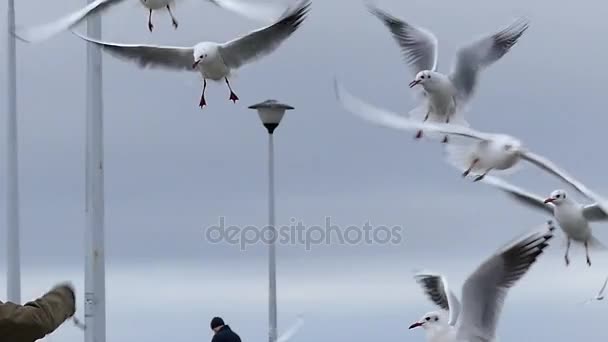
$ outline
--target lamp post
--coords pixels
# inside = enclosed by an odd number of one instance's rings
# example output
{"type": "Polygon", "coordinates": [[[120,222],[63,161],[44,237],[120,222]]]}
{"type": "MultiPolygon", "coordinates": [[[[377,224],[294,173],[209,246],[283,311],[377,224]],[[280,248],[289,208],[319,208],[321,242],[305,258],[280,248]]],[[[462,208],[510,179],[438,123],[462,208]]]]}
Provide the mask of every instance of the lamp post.
{"type": "MultiPolygon", "coordinates": [[[[85,214],[86,218],[85,229],[85,342],[106,342],[105,281],[104,214],[104,180],[103,147],[103,109],[102,86],[102,64],[100,48],[94,44],[87,44],[86,103],[86,138],[85,161],[85,214]]],[[[89,16],[87,20],[87,36],[97,39],[101,39],[101,16],[89,16]]],[[[85,0],[90,4],[96,0],[85,0]]]]}
{"type": "Polygon", "coordinates": [[[7,78],[8,100],[6,118],[6,137],[7,141],[6,162],[6,212],[7,234],[6,242],[7,264],[7,300],[15,303],[20,304],[21,300],[20,244],[19,213],[18,159],[17,116],[16,73],[16,46],[15,37],[13,33],[15,29],[15,13],[14,0],[8,0],[7,17],[8,28],[7,31],[7,78]]]}
{"type": "Polygon", "coordinates": [[[257,110],[259,116],[268,133],[268,190],[269,194],[268,201],[268,219],[271,232],[271,240],[269,246],[269,338],[269,342],[276,342],[277,338],[277,309],[276,286],[276,246],[275,211],[274,188],[274,149],[273,134],[287,110],[293,110],[294,108],[288,105],[280,103],[275,100],[266,100],[266,101],[253,105],[248,108],[257,110]]]}

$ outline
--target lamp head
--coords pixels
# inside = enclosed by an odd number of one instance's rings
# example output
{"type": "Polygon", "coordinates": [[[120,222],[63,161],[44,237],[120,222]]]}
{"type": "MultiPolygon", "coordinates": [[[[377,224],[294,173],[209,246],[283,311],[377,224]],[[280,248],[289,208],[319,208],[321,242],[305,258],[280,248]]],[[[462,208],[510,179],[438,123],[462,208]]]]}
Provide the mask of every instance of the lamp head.
{"type": "Polygon", "coordinates": [[[266,101],[250,106],[247,108],[257,110],[259,116],[263,124],[268,130],[269,134],[273,134],[274,131],[278,126],[283,116],[287,110],[293,110],[294,107],[281,103],[275,100],[266,100],[266,101]]]}

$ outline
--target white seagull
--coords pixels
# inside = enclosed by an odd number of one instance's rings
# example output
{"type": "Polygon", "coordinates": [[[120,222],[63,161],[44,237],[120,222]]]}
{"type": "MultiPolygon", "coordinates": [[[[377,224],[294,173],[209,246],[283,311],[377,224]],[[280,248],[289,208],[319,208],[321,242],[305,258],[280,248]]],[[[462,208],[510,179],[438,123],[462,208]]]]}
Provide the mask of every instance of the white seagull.
{"type": "Polygon", "coordinates": [[[593,236],[589,223],[595,221],[604,221],[608,220],[608,214],[597,203],[585,205],[581,204],[570,198],[564,190],[556,190],[551,193],[549,197],[545,199],[496,177],[488,176],[482,181],[501,190],[519,202],[531,207],[541,210],[555,217],[561,228],[567,237],[567,244],[566,251],[564,256],[566,265],[569,265],[569,251],[572,239],[576,242],[583,243],[585,247],[587,264],[591,266],[589,254],[589,247],[601,249],[605,249],[602,243],[593,236]]]}
{"type": "Polygon", "coordinates": [[[600,301],[604,300],[605,296],[604,293],[608,284],[608,277],[607,277],[597,295],[593,298],[591,298],[587,300],[580,304],[585,304],[594,301],[600,301]]]}
{"type": "Polygon", "coordinates": [[[475,272],[468,277],[462,288],[462,303],[458,302],[457,298],[447,287],[447,283],[442,276],[427,274],[419,275],[417,279],[434,302],[445,310],[449,310],[450,321],[441,320],[446,316],[438,312],[432,312],[424,315],[422,319],[412,324],[409,329],[421,327],[427,332],[427,342],[486,342],[495,341],[496,330],[501,310],[509,289],[526,274],[548,245],[548,241],[553,237],[554,228],[550,220],[539,229],[535,229],[527,233],[505,246],[479,266],[475,272]]]}
{"type": "Polygon", "coordinates": [[[450,163],[462,170],[465,177],[472,173],[478,174],[474,181],[480,181],[492,170],[504,170],[511,169],[522,159],[527,161],[567,183],[585,196],[594,200],[604,210],[608,212],[608,202],[603,199],[580,182],[546,158],[527,150],[519,140],[509,135],[480,132],[470,128],[458,125],[424,122],[419,122],[371,105],[352,95],[335,80],[335,89],[338,99],[346,110],[374,124],[400,130],[423,130],[472,139],[476,143],[462,148],[453,144],[449,144],[446,149],[450,163]]]}
{"type": "MultiPolygon", "coordinates": [[[[426,29],[412,25],[368,4],[369,11],[377,17],[388,27],[401,50],[405,61],[409,66],[415,78],[409,85],[411,88],[417,85],[421,85],[423,89],[424,103],[410,112],[409,116],[427,121],[468,125],[463,117],[465,107],[474,94],[480,71],[498,61],[512,48],[527,29],[529,25],[526,19],[520,18],[501,31],[483,37],[465,46],[461,47],[456,56],[451,73],[447,75],[437,72],[438,56],[438,41],[435,35],[426,29]]],[[[422,129],[416,133],[416,138],[422,138],[422,129]]],[[[448,142],[446,136],[443,142],[448,142]]]]}
{"type": "MultiPolygon", "coordinates": [[[[112,6],[125,2],[127,0],[97,0],[78,10],[54,21],[46,24],[27,28],[20,28],[15,33],[16,37],[25,42],[39,42],[47,39],[59,33],[73,28],[82,22],[89,16],[103,13],[112,6]]],[[[274,4],[261,3],[257,2],[253,4],[244,0],[206,0],[214,5],[253,19],[266,21],[275,19],[286,10],[287,6],[281,6],[274,4]]],[[[174,28],[178,28],[178,22],[172,12],[171,7],[178,1],[180,2],[184,0],[139,0],[142,5],[149,10],[148,23],[148,27],[151,33],[153,31],[152,16],[152,11],[163,9],[167,10],[171,18],[174,28]]]]}
{"type": "Polygon", "coordinates": [[[163,68],[178,71],[190,71],[199,72],[203,78],[203,90],[199,105],[202,109],[206,105],[205,94],[208,79],[215,81],[224,80],[230,91],[230,100],[235,102],[239,99],[232,89],[228,79],[233,70],[267,55],[274,51],[289,37],[298,29],[307,16],[311,4],[309,0],[301,0],[297,5],[291,8],[275,23],[252,32],[246,35],[224,43],[206,42],[199,43],[192,47],[181,47],[146,45],[120,44],[100,41],[77,34],[82,39],[98,45],[105,51],[118,58],[137,63],[142,68],[163,68]]]}

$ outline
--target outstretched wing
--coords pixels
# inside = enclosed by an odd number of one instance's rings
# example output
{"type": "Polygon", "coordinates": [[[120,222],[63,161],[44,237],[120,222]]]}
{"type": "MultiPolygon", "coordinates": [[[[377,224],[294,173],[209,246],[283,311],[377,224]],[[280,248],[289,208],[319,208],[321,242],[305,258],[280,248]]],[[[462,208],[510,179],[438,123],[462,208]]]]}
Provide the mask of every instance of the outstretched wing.
{"type": "Polygon", "coordinates": [[[500,178],[494,176],[486,175],[481,181],[485,183],[493,186],[501,190],[514,199],[519,202],[523,204],[537,209],[542,210],[551,215],[553,215],[553,204],[545,203],[543,199],[539,196],[509,183],[500,178]]]}
{"type": "Polygon", "coordinates": [[[430,70],[434,71],[437,69],[438,51],[438,42],[436,36],[429,31],[423,28],[417,27],[395,17],[369,3],[367,6],[370,12],[384,23],[391,33],[401,50],[404,59],[410,68],[414,77],[419,72],[425,70],[430,70]]]}
{"type": "Polygon", "coordinates": [[[196,71],[192,66],[194,61],[193,52],[193,48],[164,46],[144,45],[138,45],[120,44],[100,41],[75,33],[79,37],[91,43],[98,45],[105,51],[117,58],[136,63],[142,68],[160,68],[184,71],[196,71]]]}
{"type": "Polygon", "coordinates": [[[459,300],[449,288],[447,281],[442,275],[426,272],[419,272],[414,277],[420,286],[421,285],[427,295],[433,302],[444,310],[448,311],[449,315],[449,325],[455,325],[459,315],[461,307],[459,300]]]}
{"type": "Polygon", "coordinates": [[[278,21],[271,25],[252,32],[244,36],[225,43],[220,46],[220,53],[226,65],[231,68],[237,68],[269,54],[273,51],[299,28],[309,12],[311,4],[309,0],[302,0],[295,8],[290,8],[286,14],[278,21]]]}
{"type": "Polygon", "coordinates": [[[50,38],[55,35],[63,31],[69,30],[84,20],[88,16],[98,14],[112,6],[122,2],[125,0],[97,0],[78,10],[52,22],[38,26],[26,28],[16,29],[15,36],[20,40],[31,43],[34,42],[40,42],[50,38]]]}
{"type": "Polygon", "coordinates": [[[548,241],[553,237],[554,227],[550,221],[541,229],[535,229],[502,249],[483,263],[478,268],[466,281],[463,287],[462,302],[462,312],[457,325],[457,336],[459,341],[493,341],[499,316],[508,291],[518,281],[525,275],[548,245],[548,241]]]}
{"type": "Polygon", "coordinates": [[[471,44],[460,49],[457,55],[450,77],[458,92],[460,97],[466,101],[471,97],[477,84],[479,71],[497,61],[502,57],[512,48],[527,29],[529,25],[527,19],[520,18],[505,29],[476,41],[471,44]]]}

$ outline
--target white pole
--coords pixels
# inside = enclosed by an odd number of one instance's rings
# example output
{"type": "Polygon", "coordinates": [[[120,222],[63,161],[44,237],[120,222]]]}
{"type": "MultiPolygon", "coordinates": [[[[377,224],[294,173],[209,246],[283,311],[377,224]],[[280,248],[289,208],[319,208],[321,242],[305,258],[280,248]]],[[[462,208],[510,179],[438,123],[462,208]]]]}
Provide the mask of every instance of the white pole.
{"type": "Polygon", "coordinates": [[[275,221],[274,176],[274,157],[273,134],[269,132],[269,143],[268,147],[269,159],[268,165],[269,171],[269,224],[272,235],[272,239],[269,245],[269,342],[275,342],[277,339],[277,304],[276,281],[276,234],[275,221]]]}
{"type": "Polygon", "coordinates": [[[18,172],[18,151],[17,128],[17,101],[16,78],[16,49],[15,38],[13,33],[15,28],[15,13],[14,0],[8,0],[7,62],[8,98],[8,104],[7,121],[6,125],[7,135],[6,190],[7,244],[6,248],[7,252],[7,300],[19,304],[21,303],[21,281],[20,262],[19,195],[18,172]]]}
{"type": "MultiPolygon", "coordinates": [[[[87,44],[87,96],[85,177],[86,181],[85,196],[85,214],[86,218],[85,233],[85,342],[106,342],[105,286],[104,215],[103,127],[102,76],[102,65],[100,48],[93,44],[87,44]]],[[[89,16],[87,20],[87,36],[97,39],[101,39],[101,16],[89,16]]],[[[88,4],[96,0],[87,0],[88,4]]]]}

